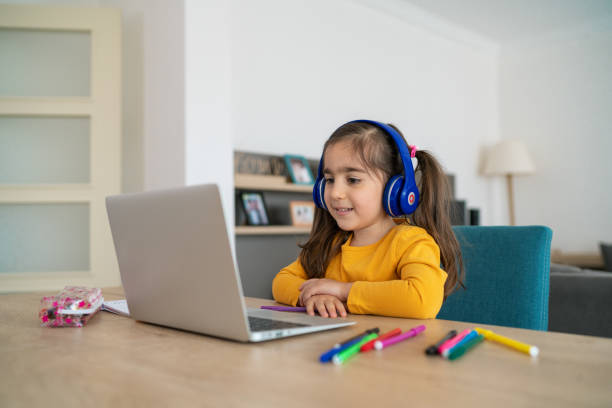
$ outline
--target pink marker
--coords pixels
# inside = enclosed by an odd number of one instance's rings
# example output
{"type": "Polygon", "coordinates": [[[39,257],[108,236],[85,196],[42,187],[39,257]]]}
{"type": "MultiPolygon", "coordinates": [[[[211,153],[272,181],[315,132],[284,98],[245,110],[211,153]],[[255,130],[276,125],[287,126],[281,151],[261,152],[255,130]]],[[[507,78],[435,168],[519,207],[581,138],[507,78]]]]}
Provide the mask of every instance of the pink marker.
{"type": "Polygon", "coordinates": [[[396,336],[392,337],[382,340],[378,340],[374,343],[374,347],[376,350],[380,350],[394,344],[415,336],[419,334],[420,332],[424,331],[426,327],[424,325],[420,325],[405,332],[396,336]]]}
{"type": "Polygon", "coordinates": [[[438,352],[441,356],[445,350],[449,350],[462,340],[462,339],[473,330],[469,329],[465,329],[456,336],[448,340],[444,343],[438,348],[438,352]]]}

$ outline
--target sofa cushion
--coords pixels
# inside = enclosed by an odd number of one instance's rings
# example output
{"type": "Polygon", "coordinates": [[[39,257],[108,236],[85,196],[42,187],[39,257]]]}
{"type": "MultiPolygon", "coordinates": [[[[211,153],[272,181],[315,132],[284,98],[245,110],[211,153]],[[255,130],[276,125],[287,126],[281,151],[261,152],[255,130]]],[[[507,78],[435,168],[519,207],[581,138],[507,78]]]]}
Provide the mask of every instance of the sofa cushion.
{"type": "Polygon", "coordinates": [[[550,269],[551,273],[571,273],[582,272],[582,269],[576,266],[572,265],[563,264],[551,263],[550,265],[550,269]]]}
{"type": "Polygon", "coordinates": [[[612,274],[607,272],[588,270],[581,270],[577,272],[554,272],[551,268],[550,281],[549,312],[549,330],[563,332],[608,337],[612,337],[612,274]]]}

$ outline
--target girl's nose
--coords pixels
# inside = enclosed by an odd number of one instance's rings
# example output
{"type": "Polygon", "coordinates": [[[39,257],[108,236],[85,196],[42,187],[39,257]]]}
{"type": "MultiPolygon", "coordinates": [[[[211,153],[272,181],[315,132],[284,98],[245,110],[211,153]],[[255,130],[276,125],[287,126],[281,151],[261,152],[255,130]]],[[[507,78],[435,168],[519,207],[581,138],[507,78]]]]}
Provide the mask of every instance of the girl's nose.
{"type": "Polygon", "coordinates": [[[331,197],[335,199],[341,199],[345,198],[345,193],[343,188],[341,188],[341,186],[337,185],[340,183],[335,183],[332,188],[331,193],[331,197]]]}

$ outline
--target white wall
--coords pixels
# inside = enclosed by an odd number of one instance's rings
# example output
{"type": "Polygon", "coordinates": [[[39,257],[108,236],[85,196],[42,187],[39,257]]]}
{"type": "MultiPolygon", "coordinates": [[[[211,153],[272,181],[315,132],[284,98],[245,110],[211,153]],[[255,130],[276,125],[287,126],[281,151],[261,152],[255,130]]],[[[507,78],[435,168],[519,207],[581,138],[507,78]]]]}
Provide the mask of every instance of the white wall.
{"type": "Polygon", "coordinates": [[[182,1],[162,0],[99,0],[98,5],[116,7],[122,10],[123,46],[122,54],[123,76],[123,192],[131,192],[185,185],[185,59],[184,6],[182,1]]]}
{"type": "Polygon", "coordinates": [[[211,182],[216,182],[220,187],[229,235],[233,237],[234,220],[233,143],[231,131],[231,120],[232,114],[230,101],[232,73],[231,64],[230,29],[230,4],[224,0],[185,0],[185,95],[186,99],[185,134],[185,180],[188,185],[211,182]]]}
{"type": "Polygon", "coordinates": [[[235,149],[259,152],[300,154],[319,159],[323,143],[335,128],[346,121],[358,118],[368,118],[395,123],[403,131],[409,142],[434,153],[450,173],[456,174],[457,196],[468,200],[468,206],[481,208],[481,220],[487,224],[504,222],[505,215],[499,212],[499,196],[491,193],[500,189],[500,181],[485,178],[478,174],[480,149],[498,139],[498,48],[490,42],[459,30],[401,2],[387,2],[383,10],[375,2],[330,0],[263,0],[257,1],[235,0],[232,11],[232,75],[231,112],[235,149]]]}
{"type": "Polygon", "coordinates": [[[230,91],[229,3],[222,0],[100,0],[100,4],[120,7],[123,13],[124,125],[123,188],[125,192],[137,191],[213,182],[220,185],[230,235],[233,236],[233,176],[229,97],[230,91]]]}
{"type": "Polygon", "coordinates": [[[537,169],[534,175],[515,179],[516,219],[520,224],[545,224],[553,229],[553,248],[574,252],[599,252],[598,241],[612,242],[612,191],[610,179],[612,175],[612,124],[610,120],[612,98],[612,16],[583,25],[502,50],[500,84],[501,126],[503,138],[520,138],[524,140],[532,154],[537,169]]]}

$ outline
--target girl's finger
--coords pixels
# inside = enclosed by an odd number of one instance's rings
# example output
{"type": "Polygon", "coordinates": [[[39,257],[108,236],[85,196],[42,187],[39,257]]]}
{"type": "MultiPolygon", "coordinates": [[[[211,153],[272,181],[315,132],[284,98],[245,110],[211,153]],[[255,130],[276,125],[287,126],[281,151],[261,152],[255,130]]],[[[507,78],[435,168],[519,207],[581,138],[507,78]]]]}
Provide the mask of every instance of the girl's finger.
{"type": "Polygon", "coordinates": [[[331,299],[327,301],[325,305],[329,315],[331,318],[335,318],[337,317],[336,308],[335,302],[331,299]]]}
{"type": "Polygon", "coordinates": [[[326,307],[323,301],[318,301],[317,303],[316,301],[317,310],[320,316],[325,318],[329,317],[327,312],[326,307]]]}
{"type": "Polygon", "coordinates": [[[309,315],[313,316],[315,315],[314,308],[314,302],[306,302],[306,313],[309,315]]]}
{"type": "Polygon", "coordinates": [[[336,309],[341,317],[346,317],[347,314],[343,304],[340,300],[336,299],[336,309]]]}

